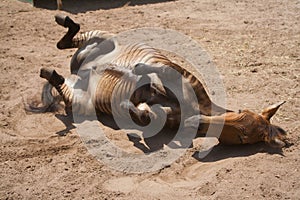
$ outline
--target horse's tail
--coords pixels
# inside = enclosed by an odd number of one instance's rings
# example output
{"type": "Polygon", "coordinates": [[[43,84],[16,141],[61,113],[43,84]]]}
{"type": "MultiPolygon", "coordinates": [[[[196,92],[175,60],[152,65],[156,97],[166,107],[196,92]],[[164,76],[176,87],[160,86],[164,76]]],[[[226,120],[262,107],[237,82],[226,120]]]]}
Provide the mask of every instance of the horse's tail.
{"type": "Polygon", "coordinates": [[[62,104],[61,106],[62,98],[57,91],[51,84],[47,82],[47,83],[44,84],[42,91],[41,99],[39,100],[30,100],[30,102],[26,103],[25,104],[25,110],[29,112],[35,113],[52,112],[57,112],[63,108],[62,104]]]}

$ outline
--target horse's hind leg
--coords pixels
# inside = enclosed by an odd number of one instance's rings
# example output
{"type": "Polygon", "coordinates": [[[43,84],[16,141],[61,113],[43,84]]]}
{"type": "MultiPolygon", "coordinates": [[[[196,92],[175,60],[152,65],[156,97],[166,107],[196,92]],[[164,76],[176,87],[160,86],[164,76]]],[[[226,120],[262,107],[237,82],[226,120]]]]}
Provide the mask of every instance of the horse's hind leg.
{"type": "Polygon", "coordinates": [[[57,44],[57,48],[60,49],[74,48],[73,41],[74,36],[78,33],[80,29],[80,25],[76,23],[70,18],[67,16],[56,15],[55,17],[55,21],[60,25],[64,27],[68,28],[68,31],[57,44]]]}

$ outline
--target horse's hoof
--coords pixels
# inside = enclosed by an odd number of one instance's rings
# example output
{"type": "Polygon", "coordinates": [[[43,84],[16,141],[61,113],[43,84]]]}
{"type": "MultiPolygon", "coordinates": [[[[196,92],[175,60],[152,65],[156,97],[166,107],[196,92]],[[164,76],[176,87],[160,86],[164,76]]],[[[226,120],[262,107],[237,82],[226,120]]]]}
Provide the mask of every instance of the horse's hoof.
{"type": "Polygon", "coordinates": [[[40,77],[43,78],[44,78],[49,81],[54,71],[53,69],[45,68],[41,68],[40,73],[40,77]]]}
{"type": "Polygon", "coordinates": [[[56,23],[60,25],[65,27],[65,23],[67,16],[59,15],[55,15],[55,19],[56,23]]]}

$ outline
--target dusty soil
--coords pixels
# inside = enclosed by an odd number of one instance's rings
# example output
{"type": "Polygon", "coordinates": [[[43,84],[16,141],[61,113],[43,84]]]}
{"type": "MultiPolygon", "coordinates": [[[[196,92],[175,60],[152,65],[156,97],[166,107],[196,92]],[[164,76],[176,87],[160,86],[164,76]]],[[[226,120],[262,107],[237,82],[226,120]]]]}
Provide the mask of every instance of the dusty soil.
{"type": "MultiPolygon", "coordinates": [[[[201,0],[153,1],[149,4],[130,5],[124,4],[110,8],[108,2],[103,8],[88,10],[92,6],[69,8],[70,12],[34,8],[32,5],[14,0],[0,0],[0,35],[1,41],[0,49],[1,85],[0,96],[1,107],[0,118],[0,162],[0,199],[168,199],[299,199],[300,195],[299,147],[300,129],[299,117],[300,93],[300,4],[299,0],[281,1],[270,0],[264,1],[242,0],[231,1],[201,0]],[[236,110],[246,108],[257,111],[270,104],[284,100],[288,101],[274,117],[273,122],[286,130],[293,145],[280,151],[270,149],[263,144],[248,145],[231,147],[218,146],[204,159],[200,160],[193,156],[194,149],[189,149],[186,154],[168,167],[156,172],[134,174],[118,172],[99,162],[87,151],[75,129],[65,131],[64,117],[53,113],[29,114],[24,111],[24,99],[38,95],[43,82],[38,75],[40,67],[53,67],[64,74],[68,74],[70,59],[75,50],[58,51],[54,46],[65,30],[55,24],[53,16],[58,13],[69,15],[81,24],[82,30],[100,29],[116,33],[133,28],[144,27],[157,27],[173,29],[192,37],[210,54],[222,75],[228,97],[228,108],[236,110]]],[[[128,148],[137,148],[125,137],[117,136],[119,132],[106,127],[107,134],[128,148]]]]}

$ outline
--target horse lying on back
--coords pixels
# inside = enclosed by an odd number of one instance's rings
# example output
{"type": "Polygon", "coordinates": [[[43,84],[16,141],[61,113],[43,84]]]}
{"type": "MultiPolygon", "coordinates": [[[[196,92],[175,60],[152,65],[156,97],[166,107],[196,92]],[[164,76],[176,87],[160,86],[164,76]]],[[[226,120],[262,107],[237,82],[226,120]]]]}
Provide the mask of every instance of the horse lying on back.
{"type": "Polygon", "coordinates": [[[244,109],[238,113],[228,110],[217,105],[212,102],[200,81],[187,69],[172,62],[158,50],[143,44],[120,45],[112,35],[102,31],[90,31],[77,35],[80,28],[79,24],[74,23],[69,17],[56,16],[56,22],[60,25],[68,28],[68,32],[57,44],[58,49],[78,48],[71,61],[71,77],[65,78],[52,69],[41,69],[40,76],[48,81],[43,90],[43,107],[38,108],[30,107],[31,111],[46,111],[62,97],[67,111],[80,112],[85,115],[95,110],[112,115],[112,110],[116,108],[118,117],[122,118],[131,117],[137,123],[144,125],[155,119],[159,119],[161,111],[167,116],[166,127],[175,128],[179,126],[183,114],[184,116],[184,123],[186,127],[192,127],[197,129],[200,135],[205,134],[209,127],[216,127],[223,126],[219,139],[220,143],[229,144],[251,144],[262,141],[276,147],[282,147],[286,145],[286,134],[283,129],[270,123],[270,119],[284,102],[273,105],[265,109],[259,114],[244,109]],[[166,81],[170,82],[183,94],[180,100],[164,85],[166,81]],[[189,104],[193,104],[188,114],[181,112],[179,101],[189,104]],[[74,93],[78,80],[84,94],[79,96],[74,93]],[[194,93],[196,102],[189,100],[194,93]],[[155,109],[150,107],[159,104],[155,109]],[[139,84],[147,80],[147,84],[139,84]],[[128,116],[126,109],[130,111],[128,116]]]}

